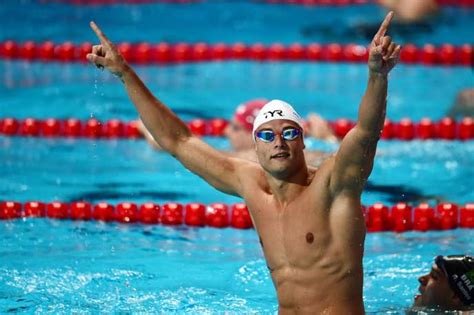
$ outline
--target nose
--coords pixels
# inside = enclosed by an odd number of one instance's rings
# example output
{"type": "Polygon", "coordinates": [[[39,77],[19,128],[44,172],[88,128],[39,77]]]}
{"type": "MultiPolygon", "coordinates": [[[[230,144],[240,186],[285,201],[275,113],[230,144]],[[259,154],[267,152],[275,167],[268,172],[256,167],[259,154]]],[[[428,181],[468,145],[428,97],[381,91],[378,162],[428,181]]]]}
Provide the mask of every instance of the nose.
{"type": "Polygon", "coordinates": [[[283,138],[281,134],[276,134],[275,136],[274,143],[274,147],[277,148],[286,147],[287,145],[286,141],[283,138]]]}
{"type": "Polygon", "coordinates": [[[425,275],[423,275],[419,277],[418,280],[421,285],[425,286],[427,282],[427,277],[429,276],[425,275]]]}

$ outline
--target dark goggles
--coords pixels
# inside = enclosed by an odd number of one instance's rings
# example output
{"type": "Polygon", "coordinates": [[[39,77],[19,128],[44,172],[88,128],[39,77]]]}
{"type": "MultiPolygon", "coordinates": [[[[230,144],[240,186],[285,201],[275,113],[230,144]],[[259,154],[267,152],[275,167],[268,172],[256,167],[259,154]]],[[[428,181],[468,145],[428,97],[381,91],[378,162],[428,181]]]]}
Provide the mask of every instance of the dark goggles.
{"type": "MultiPolygon", "coordinates": [[[[273,142],[277,134],[274,131],[270,130],[262,130],[257,132],[256,132],[255,136],[262,141],[268,143],[273,142]]],[[[286,141],[291,141],[297,138],[301,133],[300,129],[294,128],[285,128],[281,134],[282,138],[286,141]]]]}

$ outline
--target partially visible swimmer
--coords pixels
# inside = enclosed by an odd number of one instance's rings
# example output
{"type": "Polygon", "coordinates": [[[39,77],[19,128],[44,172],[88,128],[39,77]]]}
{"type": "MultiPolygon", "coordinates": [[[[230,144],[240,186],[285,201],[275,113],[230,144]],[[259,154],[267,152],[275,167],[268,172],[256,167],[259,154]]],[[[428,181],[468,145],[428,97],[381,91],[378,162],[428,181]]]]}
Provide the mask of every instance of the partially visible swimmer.
{"type": "Polygon", "coordinates": [[[397,21],[403,23],[415,23],[424,21],[429,18],[435,15],[439,12],[439,7],[436,0],[378,0],[378,3],[389,10],[393,11],[397,17],[397,21]]]}
{"type": "Polygon", "coordinates": [[[474,257],[466,255],[453,255],[449,256],[437,256],[434,260],[430,273],[420,276],[418,280],[420,284],[419,289],[420,294],[416,295],[413,307],[406,314],[474,314],[474,257]]]}
{"type": "MultiPolygon", "coordinates": [[[[232,151],[223,151],[223,153],[236,157],[242,158],[257,162],[257,158],[252,137],[252,129],[254,120],[264,105],[269,102],[267,99],[259,98],[261,99],[254,99],[238,105],[232,118],[224,130],[224,134],[229,141],[232,148],[232,151]]],[[[311,113],[308,117],[304,132],[305,136],[310,136],[316,139],[324,141],[337,143],[338,139],[327,121],[315,113],[311,113]]],[[[305,150],[305,156],[308,164],[315,166],[319,165],[325,158],[329,157],[330,153],[319,151],[309,151],[305,150]]],[[[144,136],[152,147],[160,151],[161,148],[143,124],[142,120],[138,120],[138,126],[140,131],[144,136]]]]}
{"type": "Polygon", "coordinates": [[[474,118],[474,88],[467,88],[460,91],[457,96],[454,103],[447,114],[449,117],[456,118],[469,117],[474,118]]]}
{"type": "Polygon", "coordinates": [[[327,159],[318,168],[307,165],[304,153],[303,123],[300,117],[290,104],[279,100],[272,100],[263,107],[253,122],[252,136],[258,163],[224,154],[210,146],[192,133],[183,121],[163,103],[153,95],[115,46],[92,21],[91,26],[102,44],[93,46],[92,51],[86,58],[98,67],[105,67],[122,81],[131,100],[137,109],[144,124],[161,147],[182,163],[188,169],[222,192],[243,198],[249,210],[252,221],[258,235],[272,280],[276,290],[280,314],[318,314],[335,315],[350,314],[355,315],[364,314],[363,291],[363,267],[362,262],[366,229],[361,203],[361,194],[367,179],[372,171],[376,149],[384,123],[386,108],[388,74],[399,61],[400,49],[386,33],[394,15],[391,11],[385,18],[370,44],[368,62],[368,80],[365,93],[360,104],[357,124],[343,139],[337,152],[327,159]]]}

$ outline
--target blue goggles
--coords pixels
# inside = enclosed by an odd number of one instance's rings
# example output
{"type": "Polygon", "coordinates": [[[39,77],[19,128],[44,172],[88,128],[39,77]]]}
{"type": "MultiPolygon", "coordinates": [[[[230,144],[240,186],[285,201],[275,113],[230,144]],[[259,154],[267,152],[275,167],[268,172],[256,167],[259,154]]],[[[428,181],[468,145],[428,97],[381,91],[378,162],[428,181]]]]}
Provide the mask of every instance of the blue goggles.
{"type": "MultiPolygon", "coordinates": [[[[262,130],[257,132],[256,132],[255,136],[262,141],[268,143],[273,142],[277,134],[274,131],[270,130],[262,130]]],[[[297,138],[301,133],[300,129],[294,128],[285,128],[281,134],[282,138],[286,141],[291,141],[297,138]]]]}

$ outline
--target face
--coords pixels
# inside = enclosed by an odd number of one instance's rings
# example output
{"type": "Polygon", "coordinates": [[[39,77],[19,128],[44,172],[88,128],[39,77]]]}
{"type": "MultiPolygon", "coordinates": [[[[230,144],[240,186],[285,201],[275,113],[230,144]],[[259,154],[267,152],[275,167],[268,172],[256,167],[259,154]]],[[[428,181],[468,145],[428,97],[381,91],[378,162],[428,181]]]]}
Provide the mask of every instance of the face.
{"type": "Polygon", "coordinates": [[[241,123],[234,119],[232,119],[229,123],[224,130],[224,134],[229,140],[232,146],[235,151],[249,150],[249,149],[253,148],[254,144],[251,131],[248,131],[241,123]]]}
{"type": "Polygon", "coordinates": [[[282,135],[286,130],[294,128],[300,130],[300,127],[294,122],[286,120],[274,120],[260,126],[256,131],[272,131],[275,135],[274,139],[270,142],[263,141],[257,137],[255,144],[258,159],[263,168],[269,173],[276,177],[287,177],[300,169],[301,167],[306,165],[305,162],[303,149],[305,148],[302,133],[293,140],[285,140],[282,135]]]}
{"type": "Polygon", "coordinates": [[[445,273],[434,263],[431,270],[428,274],[422,276],[418,279],[420,283],[419,290],[420,294],[415,296],[414,306],[422,306],[434,308],[449,309],[454,309],[460,306],[460,301],[449,285],[448,279],[445,273]]]}

